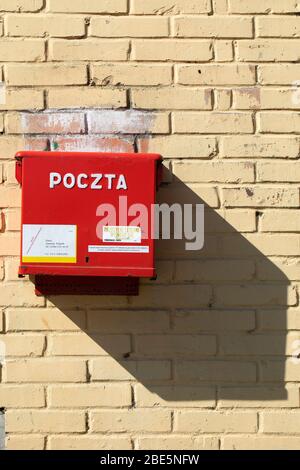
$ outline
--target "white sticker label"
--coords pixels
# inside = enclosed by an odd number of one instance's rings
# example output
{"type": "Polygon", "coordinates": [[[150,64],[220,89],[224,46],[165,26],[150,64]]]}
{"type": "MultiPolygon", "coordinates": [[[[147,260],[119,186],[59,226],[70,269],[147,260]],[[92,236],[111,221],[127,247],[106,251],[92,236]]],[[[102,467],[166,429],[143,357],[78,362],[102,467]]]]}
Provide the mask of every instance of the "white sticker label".
{"type": "Polygon", "coordinates": [[[126,245],[120,246],[121,245],[112,246],[90,245],[87,250],[91,253],[112,253],[116,252],[121,253],[149,253],[149,246],[124,246],[126,245]]]}
{"type": "Polygon", "coordinates": [[[103,242],[107,242],[130,243],[141,243],[142,236],[141,232],[141,228],[136,226],[103,226],[103,242]]]}
{"type": "Polygon", "coordinates": [[[54,225],[24,224],[22,228],[22,260],[23,262],[76,263],[77,259],[76,239],[77,225],[54,225]]]}

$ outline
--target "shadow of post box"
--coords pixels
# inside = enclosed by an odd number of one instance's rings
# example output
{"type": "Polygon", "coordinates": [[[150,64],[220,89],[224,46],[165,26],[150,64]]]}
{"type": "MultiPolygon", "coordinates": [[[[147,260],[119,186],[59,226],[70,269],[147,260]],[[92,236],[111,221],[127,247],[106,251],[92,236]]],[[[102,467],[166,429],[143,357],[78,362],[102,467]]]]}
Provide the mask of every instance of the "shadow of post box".
{"type": "Polygon", "coordinates": [[[155,246],[153,234],[155,229],[153,216],[156,192],[161,180],[161,156],[154,154],[128,154],[41,152],[28,151],[16,153],[16,177],[22,188],[21,262],[18,276],[33,275],[37,295],[80,294],[138,295],[139,277],[155,278],[154,252],[155,246]]]}

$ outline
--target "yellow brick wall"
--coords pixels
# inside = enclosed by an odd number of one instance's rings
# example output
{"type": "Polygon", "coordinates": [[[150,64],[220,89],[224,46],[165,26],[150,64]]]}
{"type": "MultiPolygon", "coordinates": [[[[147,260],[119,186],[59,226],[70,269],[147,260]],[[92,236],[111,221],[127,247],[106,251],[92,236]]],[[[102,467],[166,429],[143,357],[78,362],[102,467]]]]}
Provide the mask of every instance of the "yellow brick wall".
{"type": "Polygon", "coordinates": [[[0,106],[0,309],[0,344],[7,349],[1,370],[0,407],[5,409],[6,448],[10,449],[300,449],[299,363],[300,317],[299,296],[300,266],[299,164],[300,100],[299,86],[300,0],[0,0],[0,78],[5,84],[5,99],[0,106]],[[35,297],[31,281],[17,279],[19,243],[20,191],[14,177],[14,152],[24,149],[38,149],[161,152],[167,166],[159,201],[205,203],[205,246],[201,252],[185,251],[183,241],[158,241],[158,281],[142,281],[140,297],[35,297]]]}

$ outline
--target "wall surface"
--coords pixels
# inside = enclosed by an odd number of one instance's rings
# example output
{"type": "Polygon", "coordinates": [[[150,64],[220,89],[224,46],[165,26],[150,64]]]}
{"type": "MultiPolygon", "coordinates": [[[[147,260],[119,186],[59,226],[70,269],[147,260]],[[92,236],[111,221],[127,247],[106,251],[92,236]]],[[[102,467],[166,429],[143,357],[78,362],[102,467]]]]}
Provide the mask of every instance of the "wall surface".
{"type": "Polygon", "coordinates": [[[0,64],[5,86],[1,88],[0,123],[0,198],[1,216],[0,251],[1,361],[0,406],[4,412],[7,449],[300,449],[299,363],[300,313],[298,290],[300,278],[299,145],[300,123],[300,1],[290,0],[0,0],[0,64]],[[158,281],[143,281],[140,297],[35,297],[31,281],[17,279],[20,217],[20,190],[14,177],[14,152],[24,149],[34,149],[162,152],[166,168],[159,201],[205,203],[205,245],[202,251],[186,251],[181,241],[158,241],[158,281]]]}

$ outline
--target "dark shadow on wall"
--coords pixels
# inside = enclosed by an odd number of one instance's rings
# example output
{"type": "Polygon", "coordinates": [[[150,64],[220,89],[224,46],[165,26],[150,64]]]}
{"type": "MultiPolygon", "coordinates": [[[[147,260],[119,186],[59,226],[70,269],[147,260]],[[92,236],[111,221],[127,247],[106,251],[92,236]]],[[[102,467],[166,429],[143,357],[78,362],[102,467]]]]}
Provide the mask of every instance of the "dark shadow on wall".
{"type": "MultiPolygon", "coordinates": [[[[65,354],[83,356],[88,360],[91,381],[124,380],[132,379],[138,382],[135,399],[142,406],[161,405],[163,400],[170,402],[170,406],[197,406],[196,402],[201,400],[201,406],[214,407],[217,399],[229,407],[240,402],[240,406],[255,406],[254,400],[272,401],[289,399],[285,383],[294,366],[287,357],[291,352],[291,345],[287,343],[287,308],[298,301],[286,275],[262,253],[265,248],[255,233],[260,215],[253,209],[220,210],[205,206],[205,247],[200,251],[185,251],[184,241],[179,240],[161,241],[157,242],[158,276],[157,281],[142,281],[139,297],[102,297],[58,296],[48,299],[76,323],[76,310],[84,310],[86,317],[85,332],[97,346],[95,356],[91,356],[90,347],[86,351],[80,338],[75,351],[65,343],[65,354]],[[239,233],[234,228],[235,223],[247,233],[239,233]]],[[[172,183],[161,187],[158,202],[204,204],[196,187],[190,187],[174,177],[172,183]]],[[[212,187],[208,185],[206,191],[210,192],[205,199],[214,206],[219,206],[212,187]]],[[[272,252],[272,235],[264,234],[269,255],[276,254],[276,246],[272,252]]]]}

